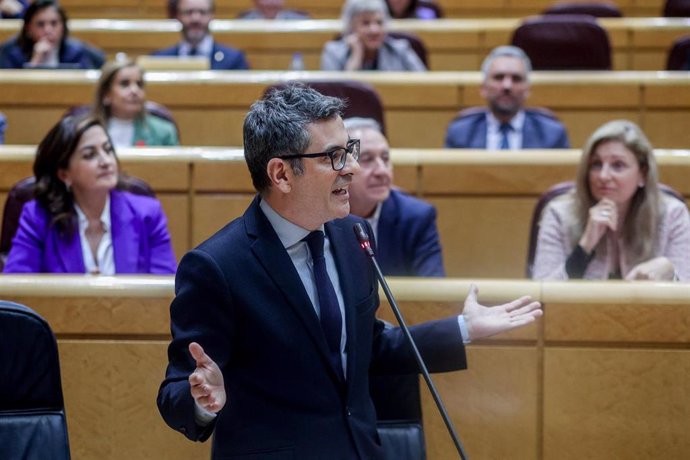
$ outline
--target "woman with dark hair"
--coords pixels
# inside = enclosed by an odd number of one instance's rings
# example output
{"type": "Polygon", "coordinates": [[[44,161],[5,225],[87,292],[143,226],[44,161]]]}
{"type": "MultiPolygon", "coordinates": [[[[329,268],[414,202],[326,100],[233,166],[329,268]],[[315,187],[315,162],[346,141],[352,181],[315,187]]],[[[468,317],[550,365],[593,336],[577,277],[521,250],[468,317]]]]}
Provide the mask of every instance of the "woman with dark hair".
{"type": "Polygon", "coordinates": [[[146,98],[143,70],[132,61],[127,59],[109,62],[102,69],[100,78],[97,85],[94,106],[94,115],[101,120],[106,127],[111,138],[116,146],[164,146],[179,145],[179,138],[177,129],[173,123],[160,117],[147,113],[145,106],[146,98]]]}
{"type": "Polygon", "coordinates": [[[169,274],[175,272],[176,264],[167,227],[167,221],[159,201],[151,197],[132,194],[118,189],[118,161],[109,137],[100,121],[94,118],[65,117],[53,127],[39,145],[33,168],[36,179],[35,199],[26,203],[23,207],[18,230],[13,240],[4,273],[80,273],[109,275],[127,273],[169,274]]]}
{"type": "Polygon", "coordinates": [[[659,191],[657,166],[651,145],[639,127],[630,121],[615,120],[605,124],[595,131],[584,148],[577,174],[575,191],[551,201],[543,213],[539,231],[533,275],[534,279],[563,279],[574,278],[597,279],[613,279],[690,280],[690,215],[684,202],[659,191]]]}
{"type": "Polygon", "coordinates": [[[434,8],[431,6],[420,4],[420,0],[386,0],[386,2],[391,18],[396,19],[438,19],[439,17],[438,8],[434,8]]]}
{"type": "Polygon", "coordinates": [[[0,58],[0,68],[49,67],[66,67],[86,69],[99,69],[105,60],[103,52],[80,41],[68,37],[67,15],[55,0],[37,0],[28,7],[24,15],[24,21],[20,34],[1,45],[0,58]]]}

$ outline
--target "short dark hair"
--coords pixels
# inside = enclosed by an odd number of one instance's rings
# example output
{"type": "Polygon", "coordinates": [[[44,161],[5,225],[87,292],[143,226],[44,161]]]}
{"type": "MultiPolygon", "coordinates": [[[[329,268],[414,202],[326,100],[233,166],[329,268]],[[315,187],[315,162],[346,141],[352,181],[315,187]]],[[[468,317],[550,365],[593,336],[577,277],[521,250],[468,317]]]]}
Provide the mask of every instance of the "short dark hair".
{"type": "MultiPolygon", "coordinates": [[[[311,141],[307,126],[312,123],[333,118],[341,115],[345,105],[343,101],[334,97],[326,96],[303,84],[289,84],[283,87],[278,87],[268,92],[263,99],[256,101],[251,107],[244,121],[243,132],[245,157],[255,189],[259,192],[265,191],[270,185],[267,169],[268,162],[273,158],[291,154],[300,154],[305,153],[311,141]]],[[[289,162],[297,175],[303,172],[301,159],[294,159],[289,162]]]]}
{"type": "Polygon", "coordinates": [[[69,33],[68,26],[68,19],[64,10],[56,0],[37,0],[28,6],[24,14],[23,23],[17,42],[24,55],[31,59],[33,48],[35,44],[34,40],[29,37],[27,31],[33,17],[41,11],[48,8],[54,8],[60,16],[63,27],[63,35],[61,38],[59,51],[61,51],[67,38],[69,33]]]}

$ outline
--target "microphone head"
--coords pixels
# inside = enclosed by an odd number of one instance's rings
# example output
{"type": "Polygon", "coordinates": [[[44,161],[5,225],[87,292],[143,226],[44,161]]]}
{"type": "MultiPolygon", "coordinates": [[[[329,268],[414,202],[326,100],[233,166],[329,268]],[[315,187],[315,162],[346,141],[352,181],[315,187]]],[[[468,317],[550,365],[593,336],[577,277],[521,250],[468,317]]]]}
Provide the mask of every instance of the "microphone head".
{"type": "Polygon", "coordinates": [[[362,243],[366,242],[368,245],[369,241],[369,237],[363,224],[359,223],[355,223],[353,227],[353,230],[359,242],[362,243]]]}
{"type": "Polygon", "coordinates": [[[365,251],[367,255],[373,257],[374,255],[373,249],[371,247],[370,240],[364,225],[360,223],[356,223],[353,227],[354,232],[358,241],[359,241],[361,248],[365,251]]]}

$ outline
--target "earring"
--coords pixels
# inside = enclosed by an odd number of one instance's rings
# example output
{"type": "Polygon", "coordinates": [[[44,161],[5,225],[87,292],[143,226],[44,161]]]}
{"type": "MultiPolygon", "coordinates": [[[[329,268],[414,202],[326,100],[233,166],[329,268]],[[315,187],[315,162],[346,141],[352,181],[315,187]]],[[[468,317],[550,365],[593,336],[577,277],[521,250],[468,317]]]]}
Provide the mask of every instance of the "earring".
{"type": "Polygon", "coordinates": [[[643,188],[645,187],[645,183],[643,182],[641,182],[638,184],[638,188],[643,188]]]}
{"type": "Polygon", "coordinates": [[[65,182],[65,185],[67,193],[70,194],[72,193],[71,188],[71,184],[67,182],[65,182]]]}

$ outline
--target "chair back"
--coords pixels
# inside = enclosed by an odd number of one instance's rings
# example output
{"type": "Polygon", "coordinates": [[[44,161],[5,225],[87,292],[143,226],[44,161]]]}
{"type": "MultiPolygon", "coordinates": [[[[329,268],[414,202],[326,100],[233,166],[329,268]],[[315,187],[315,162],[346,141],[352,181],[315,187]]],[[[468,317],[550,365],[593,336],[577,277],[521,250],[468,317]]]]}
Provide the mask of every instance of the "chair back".
{"type": "Polygon", "coordinates": [[[56,340],[47,322],[35,312],[26,306],[6,301],[0,301],[0,395],[0,445],[2,449],[2,458],[13,459],[41,459],[68,460],[70,456],[61,383],[59,358],[56,340]]]}
{"type": "Polygon", "coordinates": [[[619,18],[623,16],[621,11],[614,3],[600,2],[585,2],[587,3],[565,1],[556,3],[544,10],[542,14],[546,15],[565,14],[569,14],[588,15],[601,18],[619,18]]]}
{"type": "MultiPolygon", "coordinates": [[[[378,122],[385,136],[385,125],[383,105],[375,89],[369,84],[364,82],[345,80],[300,80],[299,82],[304,84],[312,88],[325,95],[339,98],[346,101],[347,105],[343,114],[343,118],[358,117],[372,118],[378,122]]],[[[270,85],[264,90],[264,96],[271,90],[284,88],[292,82],[284,82],[270,85]]]]}
{"type": "Polygon", "coordinates": [[[666,70],[690,70],[690,35],[686,35],[675,40],[669,52],[667,60],[666,70]]]}
{"type": "MultiPolygon", "coordinates": [[[[529,239],[527,259],[525,273],[527,278],[532,278],[539,228],[543,211],[550,201],[557,197],[574,190],[576,184],[572,181],[566,181],[554,185],[541,195],[534,209],[531,221],[529,239]]],[[[678,192],[666,184],[658,183],[659,191],[668,195],[685,203],[684,197],[678,192]]]]}
{"type": "Polygon", "coordinates": [[[596,21],[593,17],[586,15],[549,15],[526,19],[515,31],[511,41],[512,45],[522,48],[530,59],[534,70],[611,70],[611,48],[607,32],[596,21]]]}
{"type": "Polygon", "coordinates": [[[382,460],[426,460],[426,456],[423,432],[420,424],[406,421],[379,421],[377,424],[377,430],[384,453],[382,460]]]}
{"type": "Polygon", "coordinates": [[[666,0],[663,11],[662,15],[665,17],[690,17],[690,0],[666,0]]]}
{"type": "Polygon", "coordinates": [[[398,31],[388,31],[387,34],[391,37],[397,39],[403,39],[407,41],[412,49],[422,62],[428,70],[429,69],[428,56],[428,52],[426,47],[421,39],[415,34],[410,32],[398,31]]]}
{"type": "MultiPolygon", "coordinates": [[[[14,185],[10,190],[7,196],[3,212],[2,225],[0,229],[0,269],[4,267],[4,263],[10,250],[13,239],[18,229],[21,214],[24,204],[34,198],[35,186],[35,177],[32,176],[21,180],[14,185]]],[[[153,190],[146,182],[141,179],[121,173],[118,182],[117,189],[127,191],[138,195],[142,195],[154,197],[155,194],[153,190]]]]}

